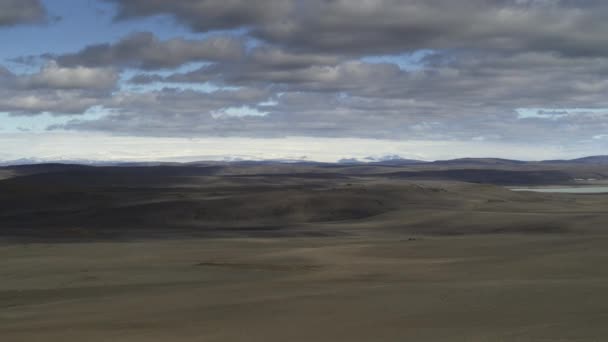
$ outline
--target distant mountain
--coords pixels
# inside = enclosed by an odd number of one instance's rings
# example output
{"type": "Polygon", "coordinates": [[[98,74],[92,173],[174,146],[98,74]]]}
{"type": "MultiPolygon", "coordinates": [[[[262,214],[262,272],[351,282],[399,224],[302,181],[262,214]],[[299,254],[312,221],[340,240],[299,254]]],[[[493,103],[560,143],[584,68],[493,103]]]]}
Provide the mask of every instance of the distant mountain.
{"type": "Polygon", "coordinates": [[[520,165],[557,164],[598,165],[608,165],[608,155],[591,156],[575,159],[565,160],[524,161],[498,158],[462,158],[446,160],[426,161],[403,158],[398,155],[388,155],[378,157],[370,156],[362,159],[352,158],[345,158],[333,163],[319,162],[306,159],[249,159],[238,157],[227,157],[217,160],[184,161],[173,160],[161,161],[103,161],[83,159],[50,159],[28,158],[6,161],[0,161],[0,168],[34,165],[73,165],[96,166],[115,166],[134,167],[157,166],[200,166],[223,165],[264,165],[281,164],[308,165],[312,166],[319,165],[349,165],[404,166],[425,164],[438,166],[463,167],[471,166],[486,167],[516,166],[520,165]]]}
{"type": "Polygon", "coordinates": [[[460,159],[443,160],[432,162],[432,164],[439,165],[474,165],[493,166],[520,165],[527,164],[528,162],[516,160],[496,158],[458,158],[460,159]]]}
{"type": "Polygon", "coordinates": [[[21,158],[21,159],[2,161],[0,161],[0,167],[16,166],[27,165],[49,165],[53,164],[72,165],[79,165],[102,166],[109,166],[123,164],[127,162],[98,161],[97,160],[79,159],[66,159],[60,158],[52,159],[30,158],[21,158]]]}
{"type": "Polygon", "coordinates": [[[20,159],[4,161],[0,161],[0,167],[11,166],[22,165],[26,165],[39,164],[44,162],[43,160],[35,158],[22,158],[20,159]]]}
{"type": "Polygon", "coordinates": [[[590,165],[608,165],[608,155],[603,155],[599,156],[591,156],[568,160],[546,160],[538,162],[530,161],[525,161],[496,158],[464,158],[448,160],[435,161],[433,164],[438,165],[447,165],[451,166],[456,165],[501,166],[535,164],[567,164],[590,165]]]}
{"type": "Polygon", "coordinates": [[[398,155],[385,155],[387,156],[375,157],[370,156],[361,160],[354,158],[342,159],[337,162],[340,164],[345,164],[358,165],[362,164],[375,165],[388,165],[392,166],[409,165],[415,164],[428,163],[425,161],[410,159],[405,159],[398,155]]]}
{"type": "Polygon", "coordinates": [[[398,155],[388,155],[377,158],[372,157],[368,157],[365,159],[375,164],[388,165],[392,165],[396,166],[416,164],[427,163],[426,161],[411,159],[404,158],[398,155]]]}
{"type": "Polygon", "coordinates": [[[342,159],[339,159],[337,163],[339,164],[354,165],[366,164],[367,162],[359,160],[360,159],[354,158],[346,158],[342,159]]]}
{"type": "Polygon", "coordinates": [[[527,171],[498,169],[476,168],[463,169],[459,167],[452,169],[413,171],[402,171],[382,174],[386,176],[400,179],[419,180],[434,180],[443,181],[448,180],[484,184],[507,185],[524,185],[528,184],[543,185],[568,184],[572,181],[571,175],[565,172],[554,170],[537,170],[527,171]]]}
{"type": "Polygon", "coordinates": [[[370,164],[377,165],[402,166],[418,164],[422,164],[429,163],[426,161],[417,160],[411,159],[390,159],[392,160],[388,160],[373,162],[370,164]]]}
{"type": "Polygon", "coordinates": [[[564,164],[570,164],[593,165],[608,165],[608,155],[602,155],[598,156],[592,156],[575,159],[569,160],[546,160],[541,163],[564,164]]]}
{"type": "Polygon", "coordinates": [[[229,162],[230,164],[245,165],[264,165],[281,164],[304,165],[321,165],[326,163],[319,162],[301,159],[269,159],[265,160],[244,160],[229,162]]]}

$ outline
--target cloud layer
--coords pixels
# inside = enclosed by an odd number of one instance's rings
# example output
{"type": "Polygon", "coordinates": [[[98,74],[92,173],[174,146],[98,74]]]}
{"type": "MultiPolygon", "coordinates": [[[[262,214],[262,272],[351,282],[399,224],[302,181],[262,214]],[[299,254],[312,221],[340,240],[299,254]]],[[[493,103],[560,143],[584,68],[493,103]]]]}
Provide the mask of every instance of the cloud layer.
{"type": "Polygon", "coordinates": [[[120,6],[117,18],[122,20],[141,17],[166,14],[202,33],[211,30],[250,27],[254,36],[270,43],[288,47],[300,51],[334,51],[341,54],[348,53],[362,55],[368,54],[399,53],[421,49],[479,48],[511,52],[524,51],[556,52],[566,55],[586,56],[605,55],[607,50],[605,34],[608,24],[604,19],[608,10],[608,4],[599,0],[482,0],[455,1],[451,0],[305,0],[261,0],[257,1],[237,0],[222,1],[218,0],[179,1],[147,0],[108,0],[120,6]]]}
{"type": "Polygon", "coordinates": [[[55,57],[58,63],[65,66],[112,67],[126,67],[149,70],[168,68],[174,68],[190,62],[203,61],[230,61],[242,57],[244,53],[244,43],[238,39],[226,37],[216,37],[204,40],[189,40],[178,38],[162,41],[149,32],[139,32],[126,37],[114,44],[101,44],[89,46],[78,52],[55,57]]]}
{"type": "MultiPolygon", "coordinates": [[[[8,111],[15,115],[34,115],[45,111],[55,114],[82,114],[95,105],[108,110],[105,116],[91,120],[77,117],[52,129],[89,130],[148,136],[220,136],[259,137],[306,136],[402,139],[491,141],[566,146],[602,141],[608,129],[608,3],[597,0],[273,0],[103,0],[116,6],[115,21],[135,23],[146,17],[167,16],[194,33],[189,37],[160,38],[153,32],[133,33],[114,42],[95,42],[69,53],[41,55],[45,62],[36,73],[18,74],[0,68],[0,111],[8,111]]],[[[11,25],[0,13],[0,25],[11,25]]]]}
{"type": "Polygon", "coordinates": [[[47,15],[46,11],[39,0],[4,0],[0,2],[0,27],[7,26],[12,26],[22,24],[29,24],[38,22],[42,22],[46,19],[47,15]]]}

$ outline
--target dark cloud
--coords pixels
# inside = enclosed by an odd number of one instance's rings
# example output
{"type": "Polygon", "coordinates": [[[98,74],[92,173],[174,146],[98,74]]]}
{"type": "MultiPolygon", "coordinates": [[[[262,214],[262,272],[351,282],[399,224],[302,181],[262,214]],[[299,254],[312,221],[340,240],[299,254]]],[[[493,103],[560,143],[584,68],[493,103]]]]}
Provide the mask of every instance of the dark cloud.
{"type": "Polygon", "coordinates": [[[49,64],[34,75],[14,75],[0,68],[0,109],[24,114],[41,112],[76,113],[97,105],[108,109],[109,115],[95,120],[77,119],[58,128],[107,131],[141,135],[186,136],[243,136],[266,137],[291,135],[308,136],[385,138],[389,139],[494,140],[549,143],[559,145],[604,136],[608,126],[608,50],[608,3],[595,0],[306,0],[174,0],[107,0],[117,5],[117,21],[167,14],[197,32],[212,33],[205,38],[160,40],[151,33],[136,33],[111,44],[92,45],[74,53],[45,57],[49,64]],[[140,69],[127,87],[117,86],[118,73],[127,68],[140,69]],[[526,117],[517,113],[520,108],[541,108],[539,115],[526,117]],[[207,62],[196,70],[182,71],[179,67],[192,62],[207,62]],[[183,90],[204,83],[211,84],[211,91],[183,90]],[[372,63],[366,56],[391,55],[372,63]],[[210,32],[242,28],[238,34],[210,32]],[[596,108],[588,111],[554,110],[566,108],[596,108]],[[418,61],[410,53],[423,55],[418,61]],[[401,59],[401,67],[394,62],[401,59]]]}
{"type": "Polygon", "coordinates": [[[102,130],[110,130],[114,132],[129,133],[136,131],[141,135],[154,135],[167,136],[205,134],[215,136],[238,132],[244,135],[256,135],[256,131],[246,132],[250,128],[245,124],[235,125],[234,120],[243,123],[253,119],[242,117],[234,117],[222,115],[225,119],[217,119],[217,114],[228,108],[246,106],[254,107],[259,103],[271,97],[272,93],[267,90],[261,89],[242,88],[237,90],[221,90],[209,93],[203,93],[191,90],[181,90],[173,88],[165,88],[161,90],[143,93],[137,92],[121,92],[103,103],[106,108],[112,109],[113,114],[98,120],[90,121],[74,120],[68,124],[53,128],[69,129],[102,130]]]}
{"type": "Polygon", "coordinates": [[[14,115],[35,115],[43,113],[50,113],[58,115],[78,115],[82,114],[92,107],[101,104],[111,95],[106,92],[93,91],[80,89],[60,89],[42,88],[22,90],[11,88],[4,88],[0,87],[0,112],[8,112],[14,115]]]}
{"type": "Polygon", "coordinates": [[[137,75],[130,80],[134,83],[141,84],[159,82],[190,83],[212,82],[228,84],[247,84],[256,83],[264,85],[270,83],[314,82],[314,78],[330,76],[324,72],[330,70],[343,60],[342,56],[326,54],[295,54],[275,47],[261,46],[251,50],[245,58],[206,65],[196,70],[184,73],[177,73],[167,76],[144,74],[137,75]]]}
{"type": "Polygon", "coordinates": [[[607,91],[608,60],[597,58],[569,58],[549,53],[529,52],[506,57],[498,53],[461,52],[457,54],[428,56],[421,69],[405,71],[390,63],[375,64],[346,60],[327,65],[304,63],[287,70],[279,67],[265,67],[251,57],[237,63],[210,65],[188,73],[175,73],[169,76],[143,75],[136,77],[138,82],[220,82],[241,86],[244,93],[229,91],[211,93],[164,91],[147,94],[130,93],[123,101],[113,102],[112,108],[122,114],[91,122],[72,122],[67,127],[71,129],[97,129],[156,135],[229,135],[264,137],[290,135],[403,139],[515,140],[562,144],[601,135],[608,127],[608,112],[573,112],[568,115],[522,119],[515,110],[522,107],[587,108],[591,104],[598,108],[608,108],[607,91]],[[268,115],[239,117],[213,116],[214,112],[240,106],[246,106],[268,115]],[[241,96],[254,89],[265,89],[248,98],[241,96]],[[170,129],[162,125],[163,121],[170,121],[170,129]],[[138,130],[140,123],[146,129],[138,130]]]}
{"type": "Polygon", "coordinates": [[[39,0],[2,0],[0,3],[0,27],[5,26],[12,26],[22,24],[27,24],[43,22],[47,19],[47,12],[39,0]]]}
{"type": "Polygon", "coordinates": [[[220,29],[250,28],[253,35],[270,43],[284,46],[297,51],[334,51],[341,54],[374,54],[413,51],[420,49],[443,49],[466,48],[489,49],[504,51],[552,51],[567,55],[604,56],[608,53],[606,32],[608,23],[605,19],[608,12],[608,3],[595,0],[472,0],[464,1],[442,0],[264,0],[253,1],[239,0],[178,0],[174,1],[152,0],[108,0],[118,5],[118,19],[125,19],[166,14],[199,32],[220,29]]]}
{"type": "Polygon", "coordinates": [[[196,30],[202,32],[212,30],[237,28],[255,26],[269,22],[280,22],[288,20],[287,16],[294,8],[293,1],[277,0],[263,0],[259,1],[239,0],[205,0],[197,1],[133,0],[124,1],[118,0],[105,0],[108,2],[115,3],[120,7],[116,19],[121,20],[166,14],[173,16],[178,20],[183,21],[196,30]]]}
{"type": "Polygon", "coordinates": [[[37,72],[31,74],[17,75],[4,68],[0,67],[0,112],[9,112],[15,115],[33,115],[46,112],[57,114],[80,114],[110,98],[112,92],[116,87],[119,76],[117,72],[111,69],[76,67],[72,68],[60,67],[55,62],[50,62],[37,72]]]}
{"type": "Polygon", "coordinates": [[[190,62],[205,61],[231,61],[242,57],[244,53],[244,43],[241,39],[229,37],[213,37],[203,40],[190,40],[178,38],[162,41],[149,32],[142,32],[130,35],[113,44],[105,44],[91,45],[76,53],[56,56],[46,56],[56,59],[59,64],[64,66],[111,67],[127,67],[143,69],[151,69],[174,68],[190,62]]]}

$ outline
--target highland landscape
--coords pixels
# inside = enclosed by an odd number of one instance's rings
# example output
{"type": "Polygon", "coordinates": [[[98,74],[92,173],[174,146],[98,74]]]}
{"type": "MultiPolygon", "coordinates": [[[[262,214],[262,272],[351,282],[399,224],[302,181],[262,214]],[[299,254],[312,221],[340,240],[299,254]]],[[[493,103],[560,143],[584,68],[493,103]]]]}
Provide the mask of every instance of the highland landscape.
{"type": "Polygon", "coordinates": [[[0,0],[0,342],[600,342],[608,340],[608,69],[608,1],[589,0],[0,0]]]}
{"type": "Polygon", "coordinates": [[[608,307],[604,294],[608,276],[602,266],[608,259],[606,234],[608,194],[513,192],[509,186],[545,187],[549,185],[585,187],[606,184],[608,168],[599,157],[594,161],[530,163],[488,159],[424,163],[397,160],[385,163],[343,164],[260,162],[96,166],[49,164],[15,166],[2,168],[0,208],[1,242],[0,334],[12,341],[116,340],[121,341],[226,341],[237,340],[260,341],[383,341],[406,340],[443,341],[535,341],[552,340],[597,341],[608,333],[601,322],[608,307]]]}

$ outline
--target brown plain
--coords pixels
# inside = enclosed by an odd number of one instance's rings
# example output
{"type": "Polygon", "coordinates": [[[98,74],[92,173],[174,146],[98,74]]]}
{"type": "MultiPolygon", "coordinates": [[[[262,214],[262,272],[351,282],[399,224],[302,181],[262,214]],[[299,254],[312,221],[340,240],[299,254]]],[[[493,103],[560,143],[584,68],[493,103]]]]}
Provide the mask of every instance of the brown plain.
{"type": "Polygon", "coordinates": [[[515,193],[496,185],[463,183],[452,179],[413,180],[373,173],[345,174],[342,170],[296,173],[256,168],[255,172],[244,170],[205,170],[206,174],[142,171],[93,169],[24,175],[0,181],[0,341],[264,341],[604,341],[608,339],[608,274],[607,195],[515,193]]]}

